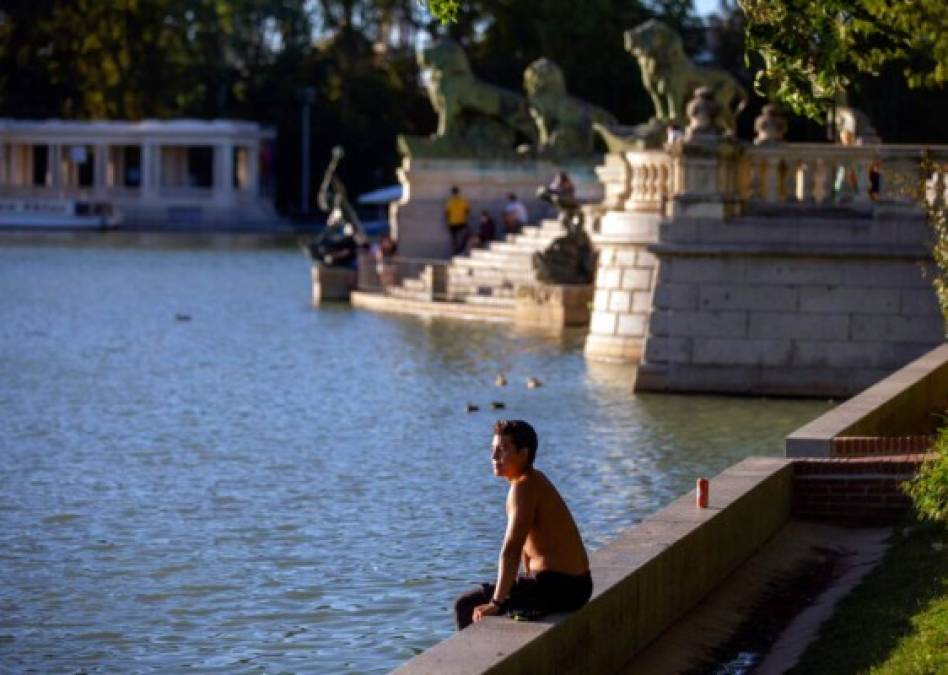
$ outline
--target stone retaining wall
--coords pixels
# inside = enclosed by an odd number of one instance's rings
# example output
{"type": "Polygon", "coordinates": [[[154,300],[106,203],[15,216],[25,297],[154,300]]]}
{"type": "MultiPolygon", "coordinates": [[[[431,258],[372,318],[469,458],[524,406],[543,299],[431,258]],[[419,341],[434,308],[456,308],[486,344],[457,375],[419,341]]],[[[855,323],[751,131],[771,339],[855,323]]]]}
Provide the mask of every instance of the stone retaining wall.
{"type": "MultiPolygon", "coordinates": [[[[929,436],[941,422],[941,417],[948,409],[948,344],[942,344],[856,396],[790,434],[786,440],[786,456],[791,457],[828,457],[843,454],[853,455],[863,450],[870,455],[882,448],[899,448],[898,441],[886,441],[885,437],[916,436],[929,436]],[[853,437],[876,437],[875,448],[844,440],[853,437]]],[[[918,446],[903,442],[909,452],[920,451],[918,446]]]]}
{"type": "Polygon", "coordinates": [[[790,461],[778,458],[748,458],[711,479],[709,508],[697,509],[693,491],[638,524],[589,557],[595,589],[590,603],[577,613],[553,616],[538,622],[518,622],[493,616],[468,628],[412,659],[396,672],[407,674],[516,673],[613,673],[697,603],[780,529],[790,515],[792,469],[790,461]]]}
{"type": "Polygon", "coordinates": [[[944,341],[945,327],[930,280],[934,267],[926,246],[928,230],[922,212],[908,208],[883,210],[868,212],[839,210],[833,217],[798,217],[789,209],[781,215],[731,218],[724,220],[679,217],[662,222],[657,244],[651,248],[658,258],[658,272],[643,361],[637,379],[637,389],[815,396],[851,396],[944,341]]]}

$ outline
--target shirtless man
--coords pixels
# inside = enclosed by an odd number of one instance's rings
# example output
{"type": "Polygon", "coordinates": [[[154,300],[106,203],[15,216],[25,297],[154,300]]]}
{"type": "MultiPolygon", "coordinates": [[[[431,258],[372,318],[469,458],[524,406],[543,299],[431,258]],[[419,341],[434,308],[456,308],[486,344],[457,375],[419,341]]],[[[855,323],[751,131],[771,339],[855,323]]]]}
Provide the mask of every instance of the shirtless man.
{"type": "Polygon", "coordinates": [[[498,574],[496,584],[484,583],[481,589],[463,595],[454,603],[458,630],[487,616],[509,612],[533,618],[550,612],[573,611],[584,605],[591,595],[592,585],[587,554],[577,527],[564,501],[548,478],[533,466],[538,442],[536,432],[527,422],[520,420],[500,420],[495,424],[491,455],[494,474],[507,480],[510,486],[506,502],[507,527],[498,562],[498,574]],[[521,561],[524,574],[518,578],[521,561]]]}

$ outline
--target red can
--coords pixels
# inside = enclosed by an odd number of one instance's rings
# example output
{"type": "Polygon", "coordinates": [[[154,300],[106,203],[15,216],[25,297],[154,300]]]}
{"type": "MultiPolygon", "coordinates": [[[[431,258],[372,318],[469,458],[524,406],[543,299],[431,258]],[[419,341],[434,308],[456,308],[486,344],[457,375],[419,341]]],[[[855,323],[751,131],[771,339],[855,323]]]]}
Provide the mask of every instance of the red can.
{"type": "Polygon", "coordinates": [[[698,508],[707,508],[709,500],[709,479],[701,477],[697,479],[696,492],[696,504],[698,508]]]}

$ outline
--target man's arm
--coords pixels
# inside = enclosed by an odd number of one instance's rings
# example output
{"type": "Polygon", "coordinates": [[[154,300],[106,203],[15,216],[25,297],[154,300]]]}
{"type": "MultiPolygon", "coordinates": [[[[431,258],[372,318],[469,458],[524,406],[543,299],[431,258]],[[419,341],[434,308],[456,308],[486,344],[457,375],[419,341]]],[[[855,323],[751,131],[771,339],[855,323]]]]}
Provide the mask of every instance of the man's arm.
{"type": "Polygon", "coordinates": [[[508,518],[507,529],[498,560],[498,574],[494,598],[498,600],[506,600],[516,579],[525,542],[533,523],[535,506],[531,485],[526,481],[513,483],[508,497],[507,512],[508,518]]]}
{"type": "Polygon", "coordinates": [[[499,614],[501,608],[499,603],[505,601],[516,579],[524,544],[533,522],[536,505],[536,500],[532,486],[524,481],[512,484],[507,501],[507,510],[508,520],[507,529],[498,562],[498,575],[493,600],[500,601],[479,606],[474,609],[473,618],[475,622],[486,616],[499,614]]]}

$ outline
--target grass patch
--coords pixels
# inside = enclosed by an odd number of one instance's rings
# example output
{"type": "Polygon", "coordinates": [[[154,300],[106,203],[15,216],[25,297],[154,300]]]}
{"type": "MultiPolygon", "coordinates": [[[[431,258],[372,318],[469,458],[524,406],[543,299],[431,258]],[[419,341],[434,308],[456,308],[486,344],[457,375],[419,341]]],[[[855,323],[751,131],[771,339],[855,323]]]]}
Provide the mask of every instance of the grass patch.
{"type": "Polygon", "coordinates": [[[931,674],[948,673],[948,531],[942,526],[911,521],[897,531],[883,561],[839,605],[832,618],[824,625],[818,638],[806,651],[790,675],[842,675],[848,673],[868,673],[874,675],[931,674]],[[938,551],[932,546],[943,542],[945,546],[938,551]]]}

